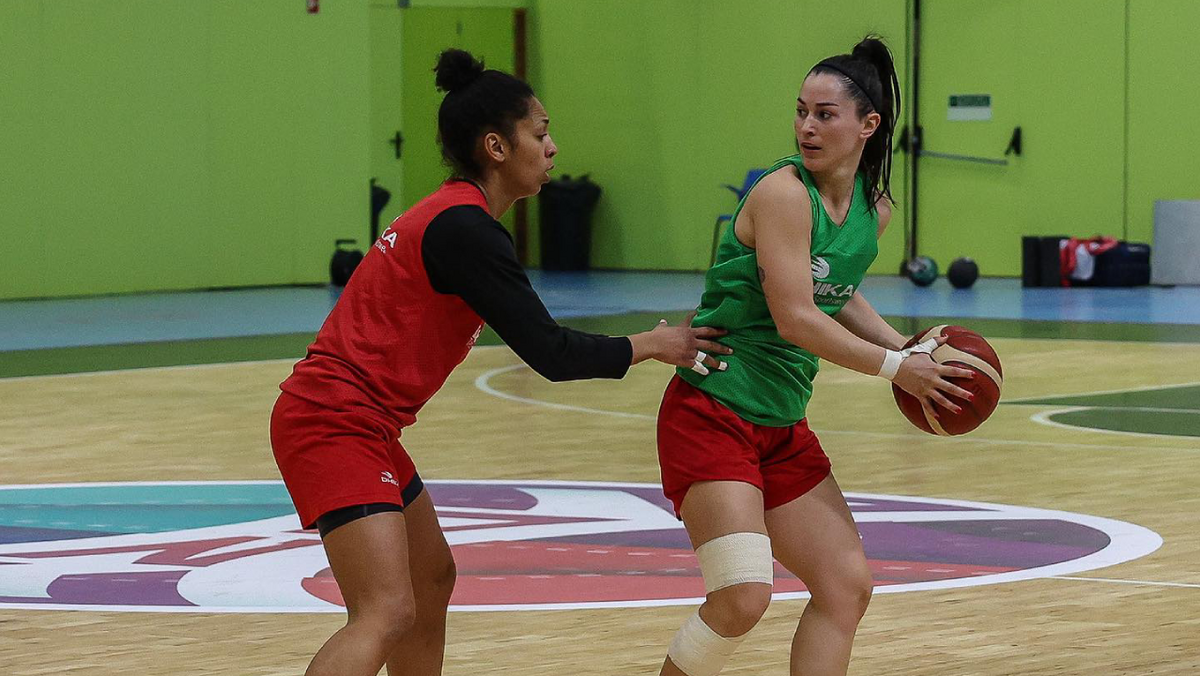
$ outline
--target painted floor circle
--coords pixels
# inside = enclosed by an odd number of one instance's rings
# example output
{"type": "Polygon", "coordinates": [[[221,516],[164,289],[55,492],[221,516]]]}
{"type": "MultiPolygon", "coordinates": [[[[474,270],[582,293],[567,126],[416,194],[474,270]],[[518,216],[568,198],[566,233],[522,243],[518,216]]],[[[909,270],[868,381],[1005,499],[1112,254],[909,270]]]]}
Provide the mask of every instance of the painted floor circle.
{"type": "MultiPolygon", "coordinates": [[[[301,530],[282,482],[154,482],[0,486],[0,608],[185,612],[343,612],[342,600],[315,532],[301,530]]],[[[540,481],[427,481],[459,571],[451,610],[528,610],[697,604],[704,598],[703,582],[685,532],[656,484],[540,481]]],[[[879,593],[964,587],[1079,573],[1136,559],[1160,548],[1163,539],[1145,527],[1101,517],[1052,510],[945,499],[847,493],[879,593]]],[[[806,598],[802,583],[776,563],[775,599],[806,598]]]]}

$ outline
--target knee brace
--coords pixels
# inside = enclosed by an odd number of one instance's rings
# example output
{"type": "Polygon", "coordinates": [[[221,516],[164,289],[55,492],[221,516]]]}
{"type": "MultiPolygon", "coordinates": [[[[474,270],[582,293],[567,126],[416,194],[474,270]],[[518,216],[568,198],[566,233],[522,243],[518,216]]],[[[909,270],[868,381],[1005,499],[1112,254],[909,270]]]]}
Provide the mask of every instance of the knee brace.
{"type": "Polygon", "coordinates": [[[745,636],[733,637],[724,637],[719,635],[704,622],[697,609],[687,620],[674,637],[668,649],[668,656],[673,664],[689,676],[717,676],[745,636]]]}
{"type": "Polygon", "coordinates": [[[774,568],[769,536],[760,533],[738,532],[715,538],[697,547],[696,551],[707,594],[733,585],[751,582],[773,584],[773,572],[774,568]]]}
{"type": "MultiPolygon", "coordinates": [[[[773,563],[768,536],[759,533],[741,532],[718,537],[698,547],[696,551],[707,593],[744,583],[773,584],[773,563]]],[[[668,656],[677,667],[689,676],[716,676],[746,636],[728,637],[721,636],[705,623],[697,610],[684,624],[674,637],[668,650],[668,656]]]]}

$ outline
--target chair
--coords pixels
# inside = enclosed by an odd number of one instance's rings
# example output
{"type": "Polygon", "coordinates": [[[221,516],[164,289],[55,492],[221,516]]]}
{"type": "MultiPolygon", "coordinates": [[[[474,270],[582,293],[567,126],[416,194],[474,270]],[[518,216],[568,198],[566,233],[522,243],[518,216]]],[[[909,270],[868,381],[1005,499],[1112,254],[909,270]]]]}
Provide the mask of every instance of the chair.
{"type": "MultiPolygon", "coordinates": [[[[736,195],[739,204],[759,178],[765,173],[767,169],[750,169],[746,174],[743,184],[740,188],[729,184],[725,184],[721,186],[730,190],[736,195]]],[[[723,214],[718,216],[714,225],[713,235],[710,256],[710,267],[714,264],[721,234],[721,225],[732,220],[732,214],[723,214]]]]}

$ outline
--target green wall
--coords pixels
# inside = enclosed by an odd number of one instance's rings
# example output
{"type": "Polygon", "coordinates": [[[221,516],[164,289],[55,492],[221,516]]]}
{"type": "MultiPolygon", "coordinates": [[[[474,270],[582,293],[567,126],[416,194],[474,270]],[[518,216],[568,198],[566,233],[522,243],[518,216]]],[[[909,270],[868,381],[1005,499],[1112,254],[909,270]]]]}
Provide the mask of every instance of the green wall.
{"type": "Polygon", "coordinates": [[[6,0],[0,6],[0,124],[0,232],[5,243],[5,274],[0,279],[0,298],[59,296],[153,290],[318,282],[324,280],[334,237],[362,235],[367,221],[368,39],[366,2],[324,3],[319,15],[306,15],[302,3],[280,0],[249,2],[241,0],[6,0]]]}
{"type": "MultiPolygon", "coordinates": [[[[869,30],[885,35],[901,63],[904,59],[905,3],[892,0],[856,0],[848,2],[745,0],[734,3],[699,3],[688,0],[534,0],[531,4],[534,83],[552,118],[552,133],[560,148],[558,172],[575,175],[587,173],[605,190],[594,221],[593,264],[600,268],[697,270],[707,266],[714,218],[734,207],[734,195],[719,186],[726,183],[740,185],[747,169],[764,166],[794,151],[794,99],[810,65],[828,55],[845,52],[869,30]]],[[[876,270],[894,272],[901,258],[903,218],[897,218],[884,240],[876,270]]],[[[903,169],[893,178],[897,198],[903,200],[903,169]]]]}
{"type": "MultiPolygon", "coordinates": [[[[922,114],[927,149],[1000,158],[1014,125],[1023,127],[1025,152],[1006,168],[921,159],[920,253],[933,256],[945,267],[958,255],[976,257],[985,275],[1020,275],[1020,236],[1028,234],[1111,235],[1152,242],[1153,201],[1160,199],[1200,199],[1200,181],[1195,180],[1200,127],[1185,122],[1200,98],[1194,79],[1194,27],[1200,24],[1200,2],[1182,0],[924,0],[922,114]],[[994,93],[995,122],[946,124],[946,93],[994,93]]],[[[822,56],[847,49],[860,34],[872,29],[888,37],[898,57],[905,60],[904,1],[695,3],[682,0],[532,0],[534,83],[551,112],[563,173],[590,173],[605,190],[595,223],[593,263],[600,268],[695,269],[706,264],[713,217],[732,208],[732,196],[717,184],[740,182],[743,171],[791,151],[791,98],[808,66],[822,56]]],[[[902,220],[887,232],[873,273],[892,274],[903,254],[902,220]]],[[[908,200],[903,165],[893,178],[902,210],[908,200]]]]}
{"type": "Polygon", "coordinates": [[[470,8],[433,6],[404,9],[403,78],[403,115],[406,140],[403,163],[405,167],[403,198],[395,207],[405,210],[433,191],[446,179],[451,170],[444,165],[437,141],[437,117],[444,95],[436,89],[433,67],[442,51],[452,47],[469,51],[489,68],[510,72],[514,69],[514,25],[512,8],[470,8]]]}
{"type": "MultiPolygon", "coordinates": [[[[6,252],[0,299],[158,290],[324,282],[333,238],[364,238],[368,214],[367,179],[384,167],[388,148],[380,134],[402,122],[392,95],[380,97],[378,69],[403,60],[390,43],[400,34],[424,50],[444,38],[377,24],[368,2],[326,2],[315,16],[291,0],[6,0],[0,8],[0,232],[6,252]]],[[[740,184],[745,171],[792,152],[793,100],[802,77],[816,59],[846,50],[866,31],[880,32],[905,61],[905,2],[900,0],[699,2],[680,0],[424,0],[424,11],[528,6],[529,76],[552,117],[560,173],[589,174],[605,189],[595,223],[593,265],[603,268],[696,270],[707,264],[713,219],[734,206],[724,183],[740,184]]],[[[1007,175],[980,167],[922,168],[922,209],[961,203],[982,217],[922,220],[922,249],[943,263],[976,247],[986,274],[1018,274],[1020,233],[1112,233],[1150,242],[1156,199],[1200,199],[1195,149],[1200,147],[1200,128],[1188,122],[1198,99],[1190,59],[1200,6],[1191,0],[1009,0],[981,4],[1017,12],[1014,25],[985,21],[972,31],[947,32],[924,56],[929,80],[956,87],[979,66],[960,54],[990,39],[1002,67],[983,73],[997,92],[997,122],[1030,124],[1026,153],[1007,175]],[[1001,106],[1038,97],[1064,103],[1014,112],[1001,106]]],[[[892,181],[902,208],[884,240],[874,272],[891,274],[902,256],[903,208],[909,201],[902,162],[892,181]]],[[[960,148],[991,152],[995,139],[967,134],[960,148]]],[[[531,210],[530,261],[537,264],[537,210],[531,210]]],[[[977,3],[983,0],[926,0],[926,4],[977,3]]],[[[507,19],[495,33],[512,35],[507,19]]],[[[414,198],[400,194],[391,209],[414,198]]]]}
{"type": "Polygon", "coordinates": [[[1200,126],[1195,122],[1200,105],[1200,89],[1197,72],[1200,68],[1200,58],[1196,54],[1197,37],[1200,33],[1200,3],[1193,0],[1128,0],[1129,65],[1128,76],[1127,236],[1132,240],[1152,242],[1154,201],[1159,200],[1200,200],[1200,126]]]}
{"type": "Polygon", "coordinates": [[[1007,157],[1007,167],[924,156],[919,159],[918,252],[932,257],[945,269],[955,257],[974,257],[983,275],[1020,275],[1021,236],[1121,234],[1124,226],[1124,0],[1004,0],[924,0],[922,7],[921,119],[925,150],[1001,159],[1015,126],[1022,129],[1023,153],[1007,157]],[[957,94],[991,94],[993,120],[949,121],[948,97],[957,94]]]}

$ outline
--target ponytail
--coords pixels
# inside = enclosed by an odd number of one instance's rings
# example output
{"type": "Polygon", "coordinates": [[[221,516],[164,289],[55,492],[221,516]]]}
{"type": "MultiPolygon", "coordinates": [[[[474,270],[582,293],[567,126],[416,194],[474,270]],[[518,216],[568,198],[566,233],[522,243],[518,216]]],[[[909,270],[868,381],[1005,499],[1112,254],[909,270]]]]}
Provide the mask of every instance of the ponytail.
{"type": "Polygon", "coordinates": [[[815,65],[809,73],[831,73],[841,77],[851,98],[857,104],[857,113],[860,118],[873,111],[879,113],[881,120],[879,126],[864,147],[858,170],[865,175],[870,192],[870,208],[874,210],[876,201],[883,197],[894,203],[890,188],[890,176],[892,164],[892,142],[900,110],[900,91],[898,78],[891,52],[883,41],[875,35],[869,35],[859,42],[850,53],[830,57],[815,65]]]}

